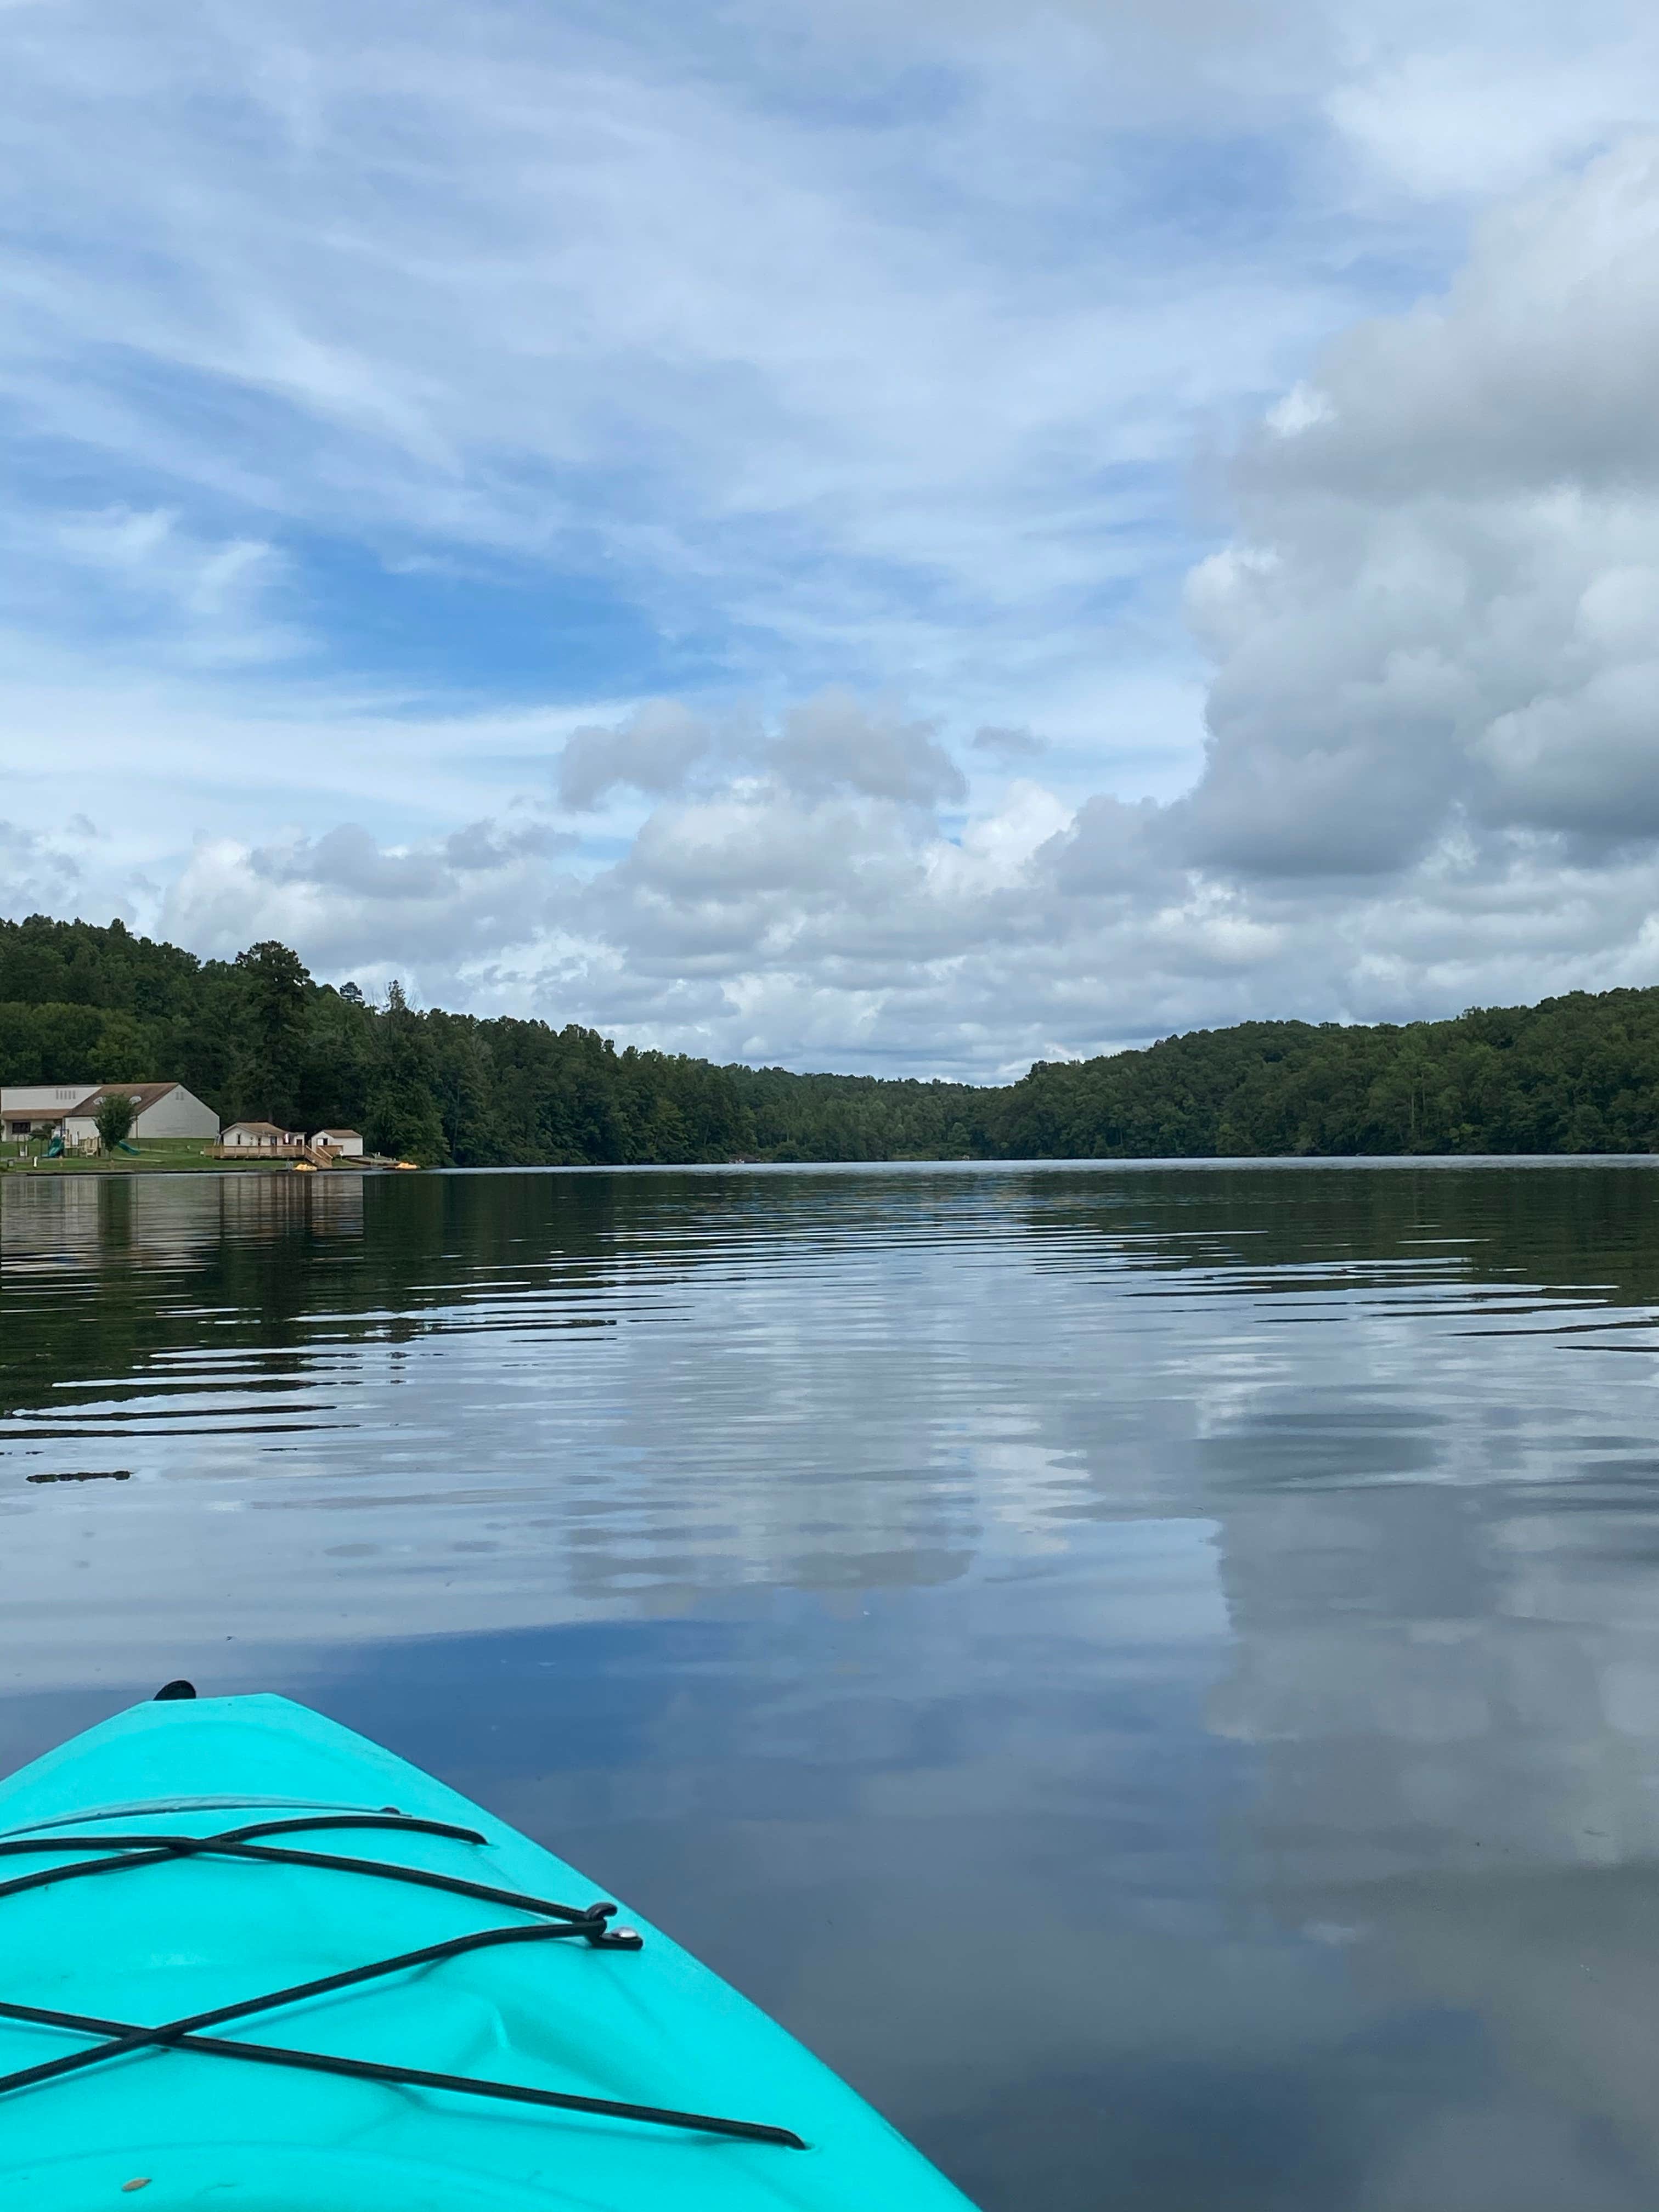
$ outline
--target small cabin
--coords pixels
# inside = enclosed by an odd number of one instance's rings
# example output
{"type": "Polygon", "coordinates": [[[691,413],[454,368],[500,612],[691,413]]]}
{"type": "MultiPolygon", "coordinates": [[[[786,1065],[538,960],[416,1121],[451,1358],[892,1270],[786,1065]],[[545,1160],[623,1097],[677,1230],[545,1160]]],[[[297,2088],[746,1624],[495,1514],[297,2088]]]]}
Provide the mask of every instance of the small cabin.
{"type": "Polygon", "coordinates": [[[311,1141],[313,1149],[334,1153],[341,1157],[362,1157],[364,1152],[364,1141],[361,1133],[354,1130],[325,1128],[313,1133],[311,1141]]]}
{"type": "Polygon", "coordinates": [[[303,1148],[306,1141],[303,1133],[287,1131],[267,1121],[245,1121],[228,1125],[222,1133],[220,1141],[222,1147],[228,1149],[271,1152],[303,1148]]]}

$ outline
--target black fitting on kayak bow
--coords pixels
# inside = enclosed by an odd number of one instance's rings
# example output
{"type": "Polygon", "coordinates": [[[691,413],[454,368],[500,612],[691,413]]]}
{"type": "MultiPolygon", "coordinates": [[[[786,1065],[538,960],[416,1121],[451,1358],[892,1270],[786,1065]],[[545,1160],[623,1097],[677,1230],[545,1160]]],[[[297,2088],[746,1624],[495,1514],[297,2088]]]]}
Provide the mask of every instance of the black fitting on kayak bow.
{"type": "Polygon", "coordinates": [[[160,1702],[197,1698],[198,1693],[193,1683],[181,1677],[167,1682],[155,1694],[153,1701],[160,1702]]]}

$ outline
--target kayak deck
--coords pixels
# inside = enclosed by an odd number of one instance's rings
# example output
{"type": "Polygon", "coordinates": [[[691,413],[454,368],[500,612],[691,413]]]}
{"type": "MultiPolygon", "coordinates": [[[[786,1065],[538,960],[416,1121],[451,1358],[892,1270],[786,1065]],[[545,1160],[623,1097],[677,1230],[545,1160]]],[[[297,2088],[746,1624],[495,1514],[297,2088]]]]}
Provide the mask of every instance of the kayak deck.
{"type": "Polygon", "coordinates": [[[659,1932],[595,1893],[575,1871],[418,1770],[298,1705],[264,1696],[143,1705],[78,1737],[0,1785],[0,2175],[20,2199],[76,2212],[142,2184],[145,2207],[222,2206],[224,2212],[627,2212],[658,2205],[684,2212],[808,2212],[875,2204],[960,2212],[967,2202],[854,2093],[769,2020],[659,1932]]]}

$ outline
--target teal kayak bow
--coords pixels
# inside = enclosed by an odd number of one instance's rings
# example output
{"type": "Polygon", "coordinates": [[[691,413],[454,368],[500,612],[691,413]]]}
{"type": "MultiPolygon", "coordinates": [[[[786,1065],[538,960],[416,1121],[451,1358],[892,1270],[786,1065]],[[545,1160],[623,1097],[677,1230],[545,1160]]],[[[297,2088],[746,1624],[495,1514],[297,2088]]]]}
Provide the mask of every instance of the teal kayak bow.
{"type": "Polygon", "coordinates": [[[0,1784],[0,2189],[16,2205],[90,2212],[129,2194],[147,2212],[971,2212],[965,2199],[835,2075],[707,1968],[540,1847],[386,1750],[286,1698],[262,1695],[197,1700],[186,1684],[87,1731],[0,1784]]]}

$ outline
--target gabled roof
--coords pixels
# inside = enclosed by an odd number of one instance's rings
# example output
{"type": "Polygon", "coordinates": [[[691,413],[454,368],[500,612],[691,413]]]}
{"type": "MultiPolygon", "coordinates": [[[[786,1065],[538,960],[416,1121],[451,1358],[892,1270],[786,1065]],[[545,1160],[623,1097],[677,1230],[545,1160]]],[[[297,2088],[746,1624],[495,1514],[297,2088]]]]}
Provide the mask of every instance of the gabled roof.
{"type": "Polygon", "coordinates": [[[267,1121],[240,1121],[228,1126],[222,1134],[228,1135],[236,1129],[258,1134],[267,1134],[285,1139],[295,1133],[267,1121]]]}
{"type": "Polygon", "coordinates": [[[320,1137],[357,1138],[362,1133],[354,1129],[329,1127],[320,1129],[314,1133],[320,1137]]]}
{"type": "Polygon", "coordinates": [[[68,1109],[64,1118],[72,1115],[77,1119],[95,1112],[105,1100],[113,1097],[131,1099],[140,1114],[162,1097],[182,1086],[176,1081],[156,1083],[107,1083],[91,1090],[71,1108],[68,1109]]]}

